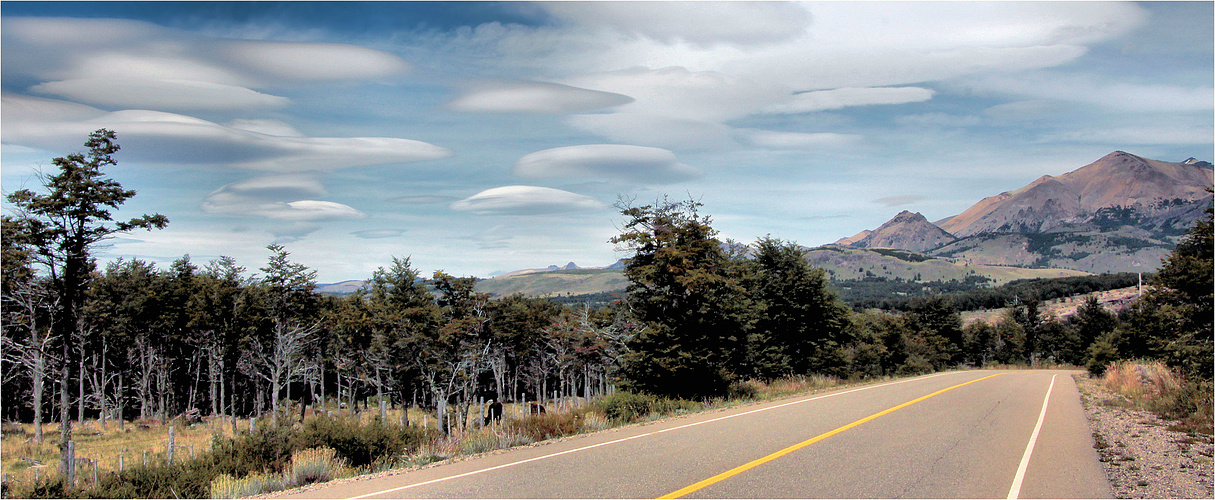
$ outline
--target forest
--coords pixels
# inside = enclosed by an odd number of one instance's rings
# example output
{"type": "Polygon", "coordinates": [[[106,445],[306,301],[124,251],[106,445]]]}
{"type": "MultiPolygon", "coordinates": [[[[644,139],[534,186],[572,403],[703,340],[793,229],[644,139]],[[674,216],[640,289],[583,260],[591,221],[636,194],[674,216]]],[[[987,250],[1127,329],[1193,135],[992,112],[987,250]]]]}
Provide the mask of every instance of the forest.
{"type": "MultiPolygon", "coordinates": [[[[293,261],[285,246],[268,245],[269,257],[253,271],[227,257],[197,264],[186,255],[166,265],[125,258],[98,269],[90,249],[113,235],[165,227],[170,222],[158,213],[115,223],[109,213],[135,194],[104,175],[118,147],[112,131],[98,130],[86,144],[90,152],[54,159],[60,173],[43,178],[45,193],[23,190],[7,195],[15,211],[3,218],[3,419],[18,422],[166,420],[186,413],[299,420],[297,412],[324,401],[356,407],[382,401],[431,411],[443,433],[451,411],[460,423],[485,400],[534,401],[571,396],[593,397],[617,392],[697,401],[725,397],[743,381],[814,375],[857,380],[965,367],[1076,365],[1100,373],[1108,363],[1122,359],[1159,359],[1174,367],[1209,399],[1212,370],[1212,244],[1210,215],[1198,222],[1154,276],[1140,302],[1115,317],[1090,298],[1066,321],[1043,314],[1039,306],[1052,289],[1028,286],[1016,293],[1016,302],[997,296],[1009,310],[997,324],[962,324],[958,303],[947,294],[916,298],[890,311],[853,311],[830,287],[824,272],[808,265],[798,244],[764,236],[751,245],[722,244],[698,201],[660,199],[643,206],[621,199],[622,230],[610,243],[633,254],[624,272],[630,281],[624,296],[595,307],[517,295],[494,299],[474,291],[475,279],[438,271],[423,277],[408,259],[397,258],[371,275],[362,291],[341,298],[316,293],[315,271],[293,261]]],[[[70,441],[71,425],[62,425],[60,442],[70,441]]]]}

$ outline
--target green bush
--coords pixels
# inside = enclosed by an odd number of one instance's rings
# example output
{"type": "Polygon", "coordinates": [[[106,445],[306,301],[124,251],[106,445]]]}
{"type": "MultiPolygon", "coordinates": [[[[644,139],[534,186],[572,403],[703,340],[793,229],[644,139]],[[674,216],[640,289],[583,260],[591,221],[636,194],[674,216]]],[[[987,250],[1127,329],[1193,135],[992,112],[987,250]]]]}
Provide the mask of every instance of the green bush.
{"type": "Polygon", "coordinates": [[[576,434],[582,431],[582,422],[585,412],[576,411],[571,413],[550,413],[529,415],[522,420],[516,421],[511,425],[519,432],[525,435],[533,441],[541,441],[576,434]]]}
{"type": "Polygon", "coordinates": [[[647,418],[652,414],[663,415],[676,414],[701,409],[701,405],[695,402],[686,400],[662,398],[646,394],[640,394],[624,391],[620,391],[604,397],[596,402],[596,407],[609,420],[616,423],[627,423],[647,418]]]}
{"type": "Polygon", "coordinates": [[[623,391],[619,391],[609,395],[595,402],[599,409],[611,422],[626,423],[634,421],[641,417],[648,415],[655,404],[656,398],[652,396],[623,391]]]}
{"type": "Polygon", "coordinates": [[[331,448],[352,467],[366,467],[385,460],[394,460],[418,448],[425,434],[423,430],[413,427],[404,427],[375,420],[365,424],[351,419],[319,415],[307,419],[293,442],[293,449],[302,449],[324,447],[331,448]]]}

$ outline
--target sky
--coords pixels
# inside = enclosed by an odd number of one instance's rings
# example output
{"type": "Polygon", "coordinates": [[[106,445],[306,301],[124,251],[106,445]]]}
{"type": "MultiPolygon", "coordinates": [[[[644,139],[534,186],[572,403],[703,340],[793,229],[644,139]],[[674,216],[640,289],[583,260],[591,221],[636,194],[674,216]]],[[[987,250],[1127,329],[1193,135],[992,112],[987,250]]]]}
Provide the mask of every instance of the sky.
{"type": "Polygon", "coordinates": [[[722,237],[748,243],[767,235],[812,247],[875,228],[905,209],[935,220],[958,214],[983,198],[1024,186],[1040,176],[1064,174],[1118,150],[1160,161],[1215,160],[1215,13],[1212,2],[689,2],[4,2],[0,3],[0,182],[4,192],[39,188],[38,172],[50,173],[53,158],[81,151],[88,133],[101,127],[115,130],[121,148],[108,175],[138,193],[115,214],[118,219],[159,212],[171,220],[166,230],[126,233],[93,251],[103,265],[119,257],[167,264],[187,254],[198,265],[229,255],[253,274],[267,263],[270,244],[280,244],[324,283],[361,279],[405,256],[421,272],[485,277],[513,270],[566,264],[603,267],[629,255],[608,241],[625,226],[618,205],[646,205],[664,197],[698,200],[722,237]]]}

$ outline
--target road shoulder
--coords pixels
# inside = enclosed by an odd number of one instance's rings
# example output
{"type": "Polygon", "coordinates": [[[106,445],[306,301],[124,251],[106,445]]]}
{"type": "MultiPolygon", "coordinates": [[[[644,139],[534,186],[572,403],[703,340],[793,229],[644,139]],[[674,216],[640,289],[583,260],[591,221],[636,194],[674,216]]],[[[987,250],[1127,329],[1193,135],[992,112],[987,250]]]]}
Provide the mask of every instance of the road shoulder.
{"type": "Polygon", "coordinates": [[[1101,456],[1101,460],[1116,498],[1212,498],[1215,494],[1212,481],[1212,453],[1215,446],[1212,436],[1190,434],[1167,430],[1177,422],[1159,419],[1154,413],[1127,408],[1123,404],[1125,398],[1102,388],[1086,374],[1075,375],[1086,415],[1095,440],[1094,446],[1101,456]]]}

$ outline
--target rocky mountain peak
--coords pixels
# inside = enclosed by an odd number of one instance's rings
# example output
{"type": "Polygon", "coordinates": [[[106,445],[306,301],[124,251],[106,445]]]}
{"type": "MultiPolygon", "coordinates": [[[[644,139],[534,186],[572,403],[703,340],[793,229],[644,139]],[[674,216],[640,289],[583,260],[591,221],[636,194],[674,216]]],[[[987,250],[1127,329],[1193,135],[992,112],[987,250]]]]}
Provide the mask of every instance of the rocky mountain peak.
{"type": "Polygon", "coordinates": [[[859,240],[849,245],[858,248],[892,248],[923,252],[951,242],[956,239],[950,234],[930,222],[919,212],[902,211],[889,221],[859,240]]]}

